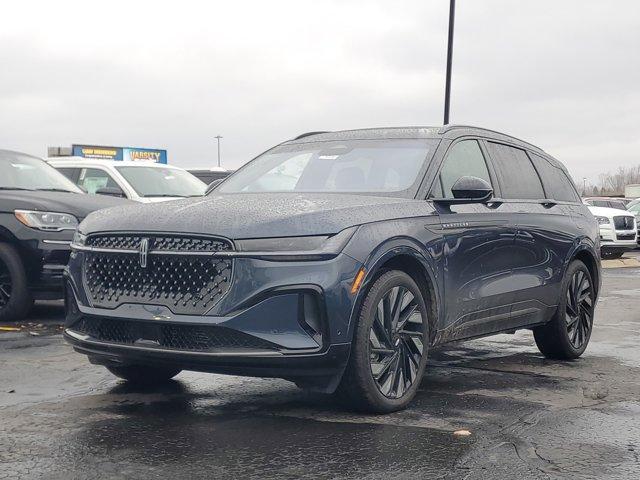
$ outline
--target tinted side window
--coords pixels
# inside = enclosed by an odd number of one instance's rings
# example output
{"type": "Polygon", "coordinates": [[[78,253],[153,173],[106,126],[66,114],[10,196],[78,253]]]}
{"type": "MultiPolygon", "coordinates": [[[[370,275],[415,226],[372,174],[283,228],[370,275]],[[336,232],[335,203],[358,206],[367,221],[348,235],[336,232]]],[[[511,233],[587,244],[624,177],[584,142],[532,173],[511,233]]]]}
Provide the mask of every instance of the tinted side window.
{"type": "Polygon", "coordinates": [[[481,178],[492,184],[484,157],[477,141],[475,140],[464,140],[453,145],[448,151],[441,170],[437,178],[431,194],[431,198],[453,198],[451,188],[458,179],[463,176],[473,176],[481,178]]]}
{"type": "Polygon", "coordinates": [[[543,182],[547,198],[554,199],[560,201],[565,201],[578,202],[579,198],[572,183],[563,170],[553,165],[546,159],[535,154],[529,153],[532,160],[543,182]]]}
{"type": "Polygon", "coordinates": [[[529,158],[524,150],[509,146],[492,142],[487,143],[492,158],[494,162],[502,190],[502,197],[508,199],[542,199],[545,197],[541,182],[529,158]]]}

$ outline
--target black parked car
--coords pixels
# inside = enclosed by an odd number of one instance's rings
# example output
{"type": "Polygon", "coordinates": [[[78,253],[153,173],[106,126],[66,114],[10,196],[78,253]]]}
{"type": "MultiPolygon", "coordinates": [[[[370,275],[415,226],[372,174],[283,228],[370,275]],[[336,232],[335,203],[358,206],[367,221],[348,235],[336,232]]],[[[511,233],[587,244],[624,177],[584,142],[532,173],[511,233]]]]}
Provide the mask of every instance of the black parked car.
{"type": "Polygon", "coordinates": [[[342,393],[361,409],[383,413],[405,407],[418,390],[431,346],[530,327],[544,356],[571,360],[583,354],[589,340],[600,281],[598,228],[562,165],[538,148],[509,136],[478,128],[453,126],[442,128],[403,128],[359,130],[304,135],[267,151],[223,181],[208,197],[162,204],[116,208],[90,215],[78,229],[68,270],[68,313],[65,335],[78,351],[128,381],[151,382],[169,379],[183,369],[243,375],[284,377],[303,387],[342,393]]]}
{"type": "Polygon", "coordinates": [[[70,255],[70,243],[78,223],[89,213],[97,209],[122,204],[124,200],[105,197],[88,196],[65,177],[41,159],[16,152],[0,150],[0,321],[17,321],[28,313],[34,299],[63,299],[62,273],[70,255]]]}

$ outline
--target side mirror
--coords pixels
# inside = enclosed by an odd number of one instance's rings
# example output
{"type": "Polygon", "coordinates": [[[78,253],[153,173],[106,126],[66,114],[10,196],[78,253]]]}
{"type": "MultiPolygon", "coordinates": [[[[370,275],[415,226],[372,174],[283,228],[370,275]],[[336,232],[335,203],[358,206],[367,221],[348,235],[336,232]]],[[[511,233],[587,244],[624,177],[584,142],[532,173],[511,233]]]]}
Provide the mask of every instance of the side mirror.
{"type": "Polygon", "coordinates": [[[207,186],[207,187],[205,191],[205,195],[207,195],[213,190],[221,183],[223,179],[217,179],[213,181],[207,186]]]}
{"type": "Polygon", "coordinates": [[[95,194],[99,195],[103,195],[117,197],[125,197],[123,190],[118,187],[101,187],[101,188],[96,189],[95,194]]]}
{"type": "Polygon", "coordinates": [[[455,204],[461,204],[484,203],[489,201],[493,195],[493,190],[490,184],[483,179],[472,176],[462,176],[454,183],[451,189],[454,198],[434,199],[435,202],[448,205],[455,204]]]}

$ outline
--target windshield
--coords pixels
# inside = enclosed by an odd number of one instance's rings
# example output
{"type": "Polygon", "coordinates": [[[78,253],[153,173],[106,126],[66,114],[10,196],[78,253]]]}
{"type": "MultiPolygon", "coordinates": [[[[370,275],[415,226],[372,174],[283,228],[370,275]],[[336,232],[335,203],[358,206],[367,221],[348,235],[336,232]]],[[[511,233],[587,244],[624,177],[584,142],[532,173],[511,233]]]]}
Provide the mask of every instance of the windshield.
{"type": "Polygon", "coordinates": [[[436,144],[436,140],[415,139],[399,140],[355,140],[322,142],[281,146],[273,149],[251,162],[224,181],[216,191],[226,193],[255,192],[361,192],[394,194],[402,197],[421,178],[429,152],[436,144]]]}
{"type": "Polygon", "coordinates": [[[116,168],[137,193],[140,197],[181,197],[202,196],[206,189],[206,185],[194,176],[186,171],[174,168],[165,168],[137,166],[122,166],[116,168]]]}
{"type": "Polygon", "coordinates": [[[41,159],[17,153],[0,151],[0,189],[9,190],[15,189],[20,190],[65,191],[76,193],[82,193],[80,189],[63,175],[41,159]]]}

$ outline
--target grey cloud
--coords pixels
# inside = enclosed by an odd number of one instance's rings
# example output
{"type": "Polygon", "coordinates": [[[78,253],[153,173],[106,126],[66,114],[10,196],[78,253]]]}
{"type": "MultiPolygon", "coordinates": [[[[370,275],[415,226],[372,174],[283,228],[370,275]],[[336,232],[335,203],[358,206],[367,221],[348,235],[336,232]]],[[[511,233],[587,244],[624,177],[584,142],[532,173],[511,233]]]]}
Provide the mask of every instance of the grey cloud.
{"type": "MultiPolygon", "coordinates": [[[[189,12],[176,4],[151,3],[131,10],[117,2],[111,6],[113,18],[124,18],[132,25],[154,22],[158,33],[145,35],[127,25],[94,39],[85,28],[76,34],[74,24],[94,8],[85,4],[80,13],[64,1],[51,14],[57,29],[35,32],[25,11],[9,6],[10,32],[0,34],[0,145],[42,155],[48,145],[63,145],[78,142],[165,147],[172,162],[184,166],[211,164],[215,161],[214,134],[222,134],[225,165],[236,167],[271,145],[307,130],[352,128],[389,125],[438,125],[442,120],[447,2],[411,0],[395,2],[262,2],[244,1],[240,6],[202,4],[189,12]]],[[[563,161],[578,180],[585,176],[595,179],[600,171],[640,162],[637,148],[640,120],[640,65],[636,50],[640,42],[640,6],[637,2],[464,0],[458,2],[454,63],[452,118],[457,123],[472,123],[504,131],[538,144],[563,161]]]]}

